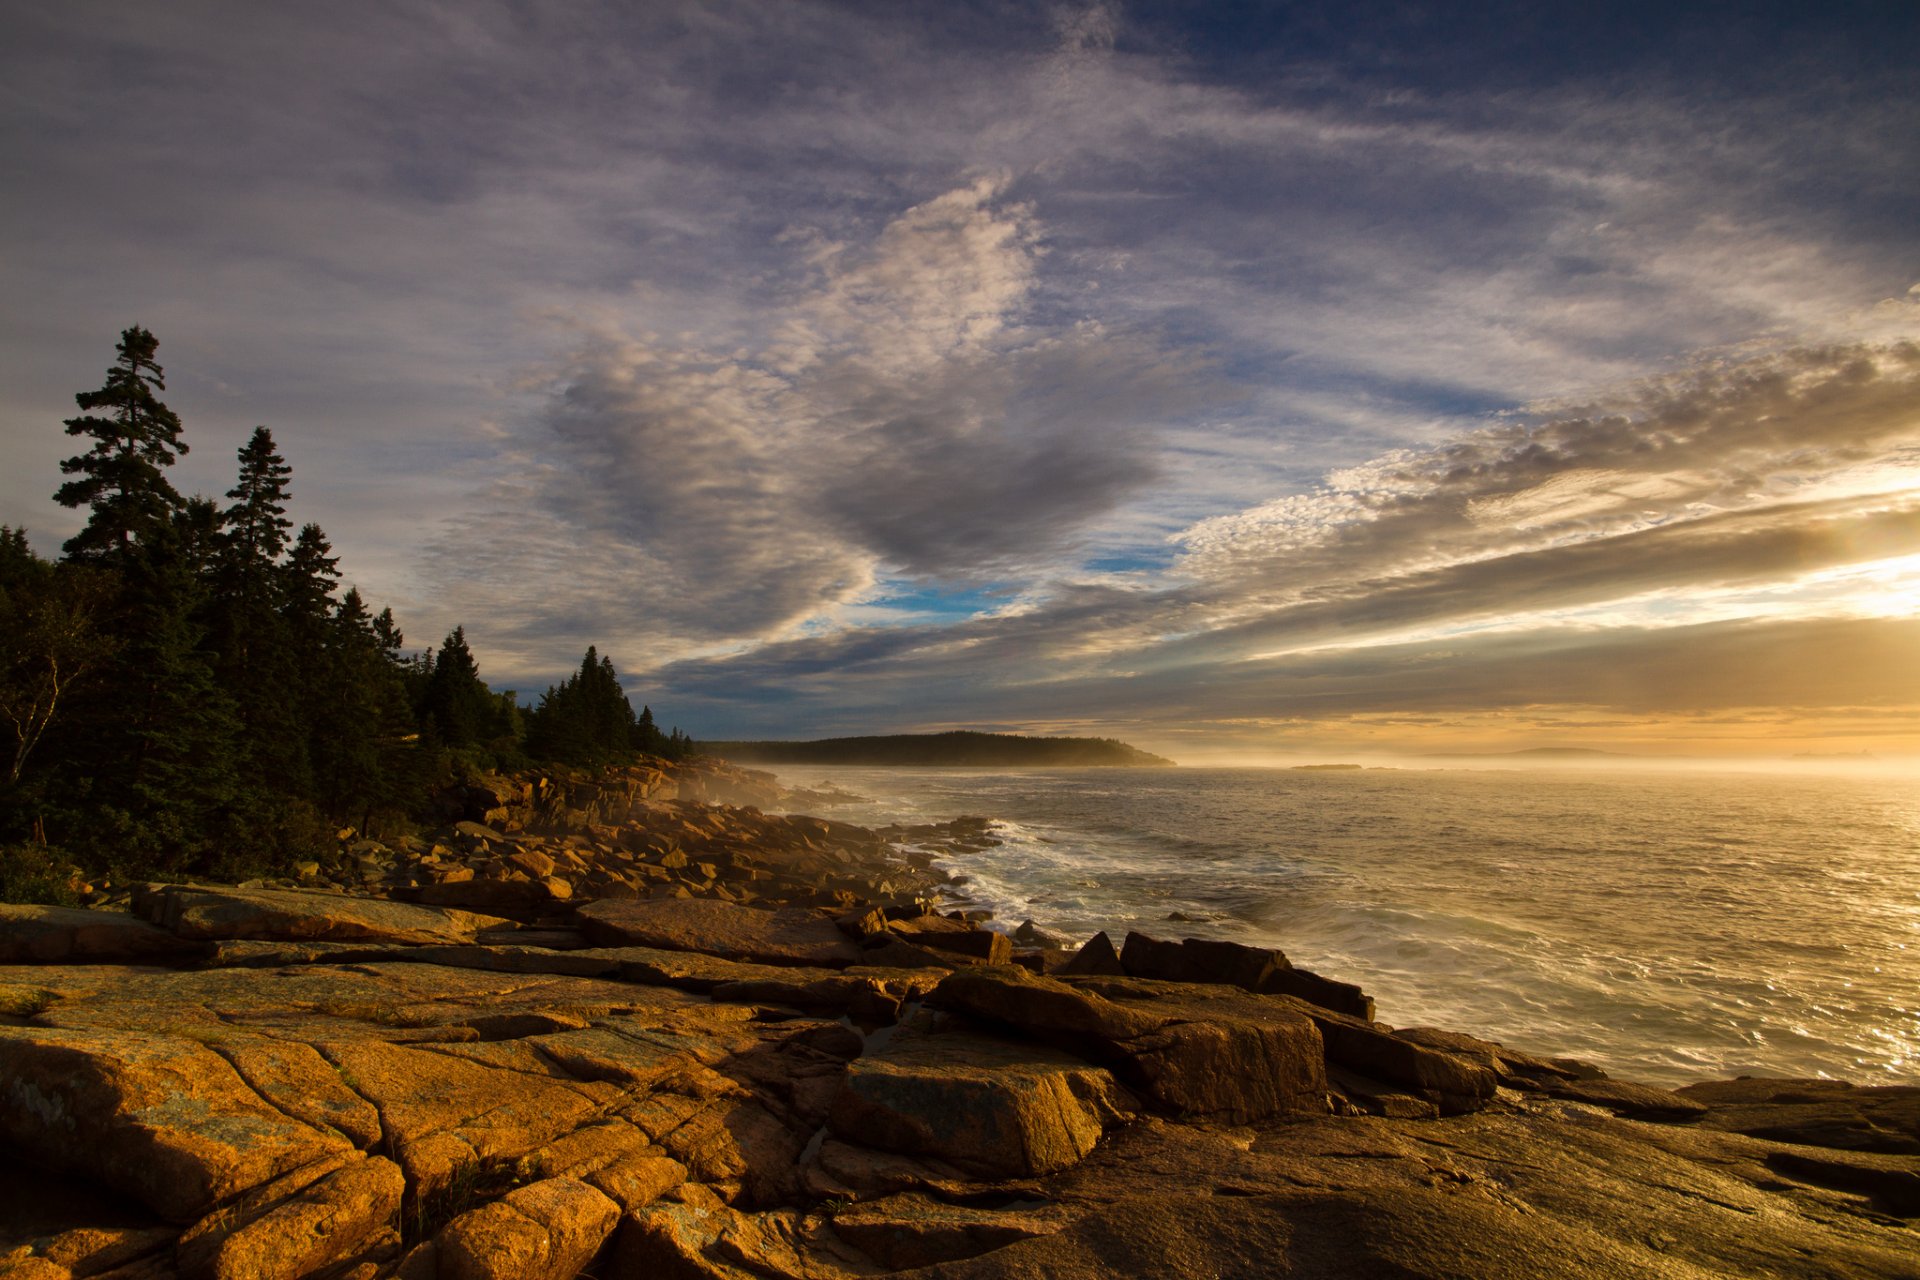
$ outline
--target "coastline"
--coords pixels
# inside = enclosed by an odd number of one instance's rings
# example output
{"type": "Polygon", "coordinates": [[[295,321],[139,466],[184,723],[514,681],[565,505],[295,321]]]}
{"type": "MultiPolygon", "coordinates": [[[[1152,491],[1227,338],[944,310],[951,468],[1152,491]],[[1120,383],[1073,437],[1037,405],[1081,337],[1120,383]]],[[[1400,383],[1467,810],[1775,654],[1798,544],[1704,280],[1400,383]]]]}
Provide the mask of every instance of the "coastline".
{"type": "Polygon", "coordinates": [[[1357,1276],[1399,1266],[1415,1274],[1789,1274],[1816,1256],[1825,1275],[1908,1275],[1920,1180],[1920,1089],[1751,1080],[1659,1090],[1453,1032],[1383,1024],[1344,974],[1307,974],[1269,948],[1141,935],[1066,949],[931,910],[945,880],[934,861],[991,839],[981,818],[888,829],[765,813],[784,799],[772,775],[704,763],[571,778],[487,779],[450,798],[445,830],[395,846],[354,839],[306,885],[140,886],[122,910],[0,907],[0,1136],[41,1189],[17,1194],[0,1257],[25,1275],[393,1275],[798,1275],[1272,1274],[1289,1260],[1357,1276]]]}

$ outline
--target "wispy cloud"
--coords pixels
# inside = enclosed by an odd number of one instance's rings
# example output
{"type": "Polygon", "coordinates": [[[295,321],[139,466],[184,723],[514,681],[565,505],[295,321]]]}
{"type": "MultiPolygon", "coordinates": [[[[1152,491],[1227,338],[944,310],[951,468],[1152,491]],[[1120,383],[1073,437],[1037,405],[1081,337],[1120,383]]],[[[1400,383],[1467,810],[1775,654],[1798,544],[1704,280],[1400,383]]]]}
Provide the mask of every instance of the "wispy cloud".
{"type": "Polygon", "coordinates": [[[596,642],[716,730],[798,730],[785,716],[834,707],[850,726],[1050,715],[1228,715],[1233,687],[1255,703],[1293,685],[1239,685],[1251,665],[1452,633],[1734,623],[1846,607],[1806,575],[1907,546],[1911,479],[1920,115],[1890,18],[1729,32],[1681,8],[1657,18],[1672,40],[1620,40],[1583,16],[1551,20],[1536,40],[1414,3],[1363,27],[1332,5],[1199,22],[1178,7],[703,3],[278,7],[235,23],[223,7],[185,0],[115,26],[71,5],[20,8],[0,70],[10,112],[0,143],[22,198],[0,210],[9,377],[0,383],[0,518],[56,543],[73,514],[47,507],[73,390],[96,383],[115,332],[134,320],[156,329],[192,443],[184,487],[223,491],[234,448],[264,420],[293,458],[298,515],[326,524],[353,575],[424,640],[464,621],[493,677],[536,688],[596,642]]]}

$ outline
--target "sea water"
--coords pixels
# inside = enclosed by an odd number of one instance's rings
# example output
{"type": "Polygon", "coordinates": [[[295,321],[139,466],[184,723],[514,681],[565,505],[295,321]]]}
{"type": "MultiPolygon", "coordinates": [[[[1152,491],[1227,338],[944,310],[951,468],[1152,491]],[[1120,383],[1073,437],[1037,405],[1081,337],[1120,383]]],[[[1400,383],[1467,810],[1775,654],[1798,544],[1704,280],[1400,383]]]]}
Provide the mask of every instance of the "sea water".
{"type": "Polygon", "coordinates": [[[840,787],[865,799],[825,811],[856,823],[920,822],[974,814],[995,818],[999,847],[942,861],[957,878],[956,902],[994,911],[998,928],[1027,921],[1078,941],[1097,931],[1219,938],[1282,949],[1296,965],[1365,987],[1384,1022],[1464,1030],[1536,1053],[1581,1057],[1622,1078],[1669,1084],[1744,1074],[1833,1077],[1864,1083],[1920,1083],[1920,790],[1911,779],[1763,774],[1431,769],[898,770],[783,766],[777,772],[788,785],[840,787]]]}

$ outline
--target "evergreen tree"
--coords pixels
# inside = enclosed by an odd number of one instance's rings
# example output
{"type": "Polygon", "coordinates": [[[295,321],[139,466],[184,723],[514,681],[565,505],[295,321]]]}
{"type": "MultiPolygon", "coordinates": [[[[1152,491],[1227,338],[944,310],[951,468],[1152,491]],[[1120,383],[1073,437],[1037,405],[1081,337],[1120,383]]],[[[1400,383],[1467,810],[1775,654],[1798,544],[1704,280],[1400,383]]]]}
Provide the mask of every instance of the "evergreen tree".
{"type": "Polygon", "coordinates": [[[631,741],[635,750],[648,754],[659,755],[664,744],[664,737],[656,726],[650,706],[644,705],[635,723],[631,741]]]}
{"type": "Polygon", "coordinates": [[[70,559],[128,564],[138,543],[150,540],[170,524],[183,503],[162,470],[188,450],[180,438],[181,422],[153,393],[165,389],[163,370],[156,362],[157,338],[137,325],[122,332],[117,361],[100,389],[75,395],[83,415],[65,421],[67,435],[92,437],[91,450],[61,462],[62,473],[79,477],[61,485],[54,498],[65,507],[91,507],[87,525],[64,545],[70,559]]]}
{"type": "Polygon", "coordinates": [[[291,525],[284,512],[291,469],[275,449],[271,433],[262,425],[238,452],[238,477],[226,496],[234,500],[221,516],[222,533],[213,558],[213,594],[208,603],[208,628],[219,681],[233,694],[242,725],[250,771],[294,785],[304,777],[305,764],[298,724],[298,675],[284,611],[287,594],[281,563],[291,525]]]}
{"type": "Polygon", "coordinates": [[[528,719],[527,752],[534,758],[581,764],[609,763],[630,758],[635,748],[635,720],[612,663],[590,645],[577,672],[559,686],[550,688],[528,719]]]}
{"type": "Polygon", "coordinates": [[[172,526],[146,538],[121,579],[114,625],[121,642],[114,659],[86,699],[68,757],[71,808],[65,826],[69,842],[107,864],[140,873],[210,872],[229,854],[242,830],[257,840],[259,814],[242,801],[239,766],[240,725],[230,697],[215,678],[199,622],[205,589],[185,551],[187,531],[172,526]]]}
{"type": "Polygon", "coordinates": [[[418,782],[415,751],[407,744],[414,728],[400,671],[382,645],[380,634],[357,589],[349,588],[334,612],[328,649],[328,698],[318,707],[310,735],[318,805],[332,818],[368,827],[375,810],[401,807],[418,782]]]}
{"type": "Polygon", "coordinates": [[[268,575],[260,569],[277,563],[286,550],[292,522],[286,518],[287,486],[292,469],[278,452],[269,429],[259,425],[238,452],[238,480],[225,496],[236,501],[223,514],[234,566],[256,573],[264,580],[268,575]]]}
{"type": "Polygon", "coordinates": [[[465,639],[463,627],[457,627],[446,638],[427,671],[423,693],[422,722],[430,722],[439,740],[450,748],[479,744],[496,735],[500,713],[495,697],[479,676],[477,664],[465,639]]]}

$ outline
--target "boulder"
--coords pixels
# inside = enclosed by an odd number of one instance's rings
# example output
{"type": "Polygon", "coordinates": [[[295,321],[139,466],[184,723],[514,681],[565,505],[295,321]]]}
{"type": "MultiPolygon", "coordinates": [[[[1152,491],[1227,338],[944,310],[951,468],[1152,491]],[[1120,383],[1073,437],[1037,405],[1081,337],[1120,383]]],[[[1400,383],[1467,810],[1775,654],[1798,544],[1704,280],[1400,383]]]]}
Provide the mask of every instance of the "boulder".
{"type": "Polygon", "coordinates": [[[165,1218],[182,1223],[195,1221],[215,1204],[299,1167],[352,1150],[347,1138],[303,1124],[262,1101],[222,1058],[204,1045],[155,1032],[0,1027],[0,1138],[28,1157],[71,1170],[133,1196],[165,1218]]]}
{"type": "Polygon", "coordinates": [[[1192,938],[1177,941],[1156,939],[1136,932],[1129,933],[1120,956],[1121,969],[1128,975],[1176,982],[1230,984],[1251,992],[1289,995],[1337,1012],[1371,1021],[1374,1003],[1357,985],[1331,980],[1292,966],[1283,952],[1226,941],[1192,938]]]}
{"type": "Polygon", "coordinates": [[[1295,1005],[1225,988],[1119,979],[1078,979],[1073,982],[1030,976],[1017,967],[961,970],[946,978],[928,999],[935,1006],[990,1020],[1110,1068],[1122,1082],[1157,1107],[1175,1114],[1242,1124],[1275,1115],[1325,1111],[1325,1057],[1320,1034],[1295,1005]]]}
{"type": "Polygon", "coordinates": [[[302,1171],[211,1215],[182,1236],[176,1251],[181,1275],[219,1280],[291,1280],[312,1275],[364,1252],[371,1243],[399,1244],[390,1226],[398,1217],[406,1184],[399,1168],[389,1160],[374,1156],[325,1165],[317,1178],[302,1171]]]}
{"type": "Polygon", "coordinates": [[[1094,935],[1075,952],[1070,960],[1056,972],[1062,975],[1121,976],[1125,974],[1120,957],[1107,934],[1103,931],[1094,935]]]}
{"type": "Polygon", "coordinates": [[[472,942],[476,930],[505,923],[497,918],[451,910],[335,894],[286,889],[247,889],[199,886],[160,885],[136,897],[136,906],[148,920],[187,939],[269,939],[280,941],[379,942],[417,944],[472,942]]]}
{"type": "Polygon", "coordinates": [[[123,912],[24,904],[0,903],[0,964],[95,963],[172,963],[204,958],[209,949],[203,944],[184,939],[123,912]]]}
{"type": "Polygon", "coordinates": [[[575,1179],[553,1178],[529,1184],[455,1218],[434,1239],[439,1280],[570,1280],[593,1258],[619,1221],[620,1207],[599,1190],[575,1179]]]}
{"type": "Polygon", "coordinates": [[[1263,993],[1287,995],[1338,1013],[1367,1022],[1374,1021],[1375,1003],[1358,985],[1326,978],[1311,971],[1290,966],[1275,969],[1257,989],[1263,993]]]}
{"type": "Polygon", "coordinates": [[[1132,1109],[1130,1100],[1107,1072],[1069,1055],[1026,1044],[952,1031],[929,1033],[904,1031],[848,1066],[828,1117],[829,1129],[844,1139],[897,1153],[938,1158],[986,1178],[1009,1178],[1045,1174],[1077,1162],[1096,1146],[1108,1122],[1132,1109]]]}
{"type": "Polygon", "coordinates": [[[1136,932],[1128,933],[1120,954],[1122,970],[1130,976],[1184,983],[1224,983],[1257,993],[1275,970],[1288,967],[1286,956],[1277,950],[1257,948],[1232,942],[1192,938],[1181,940],[1161,940],[1136,932]]]}
{"type": "Polygon", "coordinates": [[[958,931],[927,932],[915,935],[914,941],[926,948],[970,959],[975,962],[990,965],[1006,965],[1011,963],[1012,952],[1010,939],[1003,933],[985,929],[966,929],[958,931]]]}
{"type": "Polygon", "coordinates": [[[1395,1036],[1383,1027],[1290,996],[1269,996],[1268,1001],[1293,1008],[1313,1021],[1324,1042],[1327,1062],[1377,1080],[1399,1085],[1436,1104],[1442,1113],[1451,1114],[1481,1109],[1493,1099],[1500,1080],[1495,1071],[1477,1061],[1395,1036]]]}
{"type": "Polygon", "coordinates": [[[694,951],[725,958],[770,964],[843,968],[861,962],[862,952],[835,924],[831,916],[807,908],[783,907],[771,910],[710,900],[687,899],[604,900],[584,905],[577,911],[583,933],[598,945],[609,947],[633,945],[679,951],[694,951]]]}
{"type": "Polygon", "coordinates": [[[646,1207],[688,1180],[688,1171],[685,1165],[667,1156],[642,1153],[633,1153],[618,1159],[587,1175],[587,1180],[611,1199],[626,1213],[646,1207]]]}

